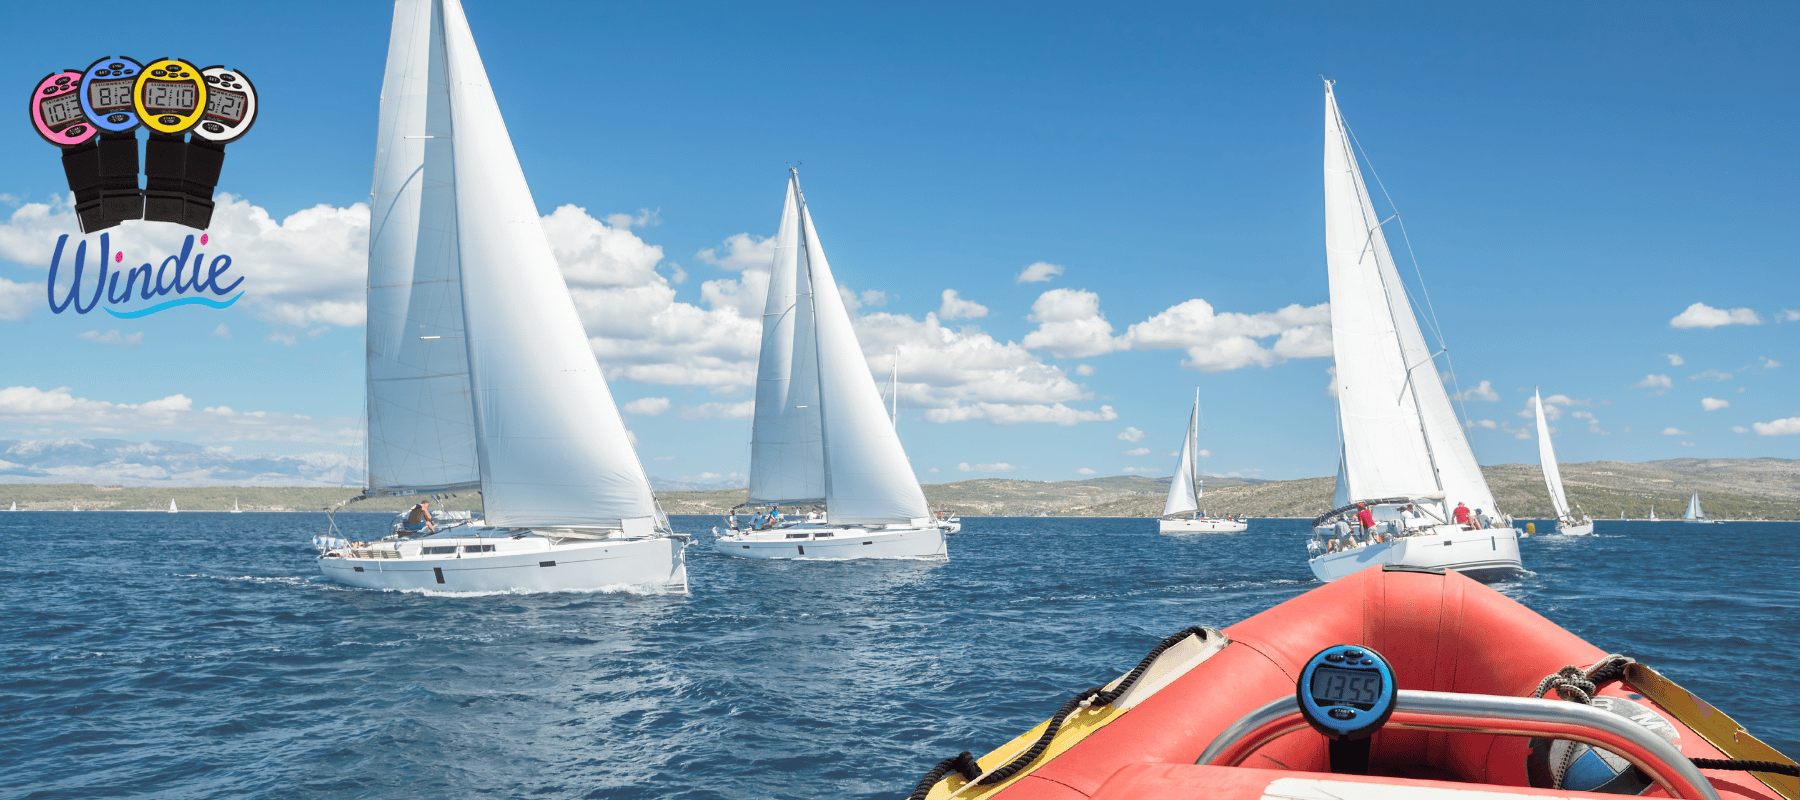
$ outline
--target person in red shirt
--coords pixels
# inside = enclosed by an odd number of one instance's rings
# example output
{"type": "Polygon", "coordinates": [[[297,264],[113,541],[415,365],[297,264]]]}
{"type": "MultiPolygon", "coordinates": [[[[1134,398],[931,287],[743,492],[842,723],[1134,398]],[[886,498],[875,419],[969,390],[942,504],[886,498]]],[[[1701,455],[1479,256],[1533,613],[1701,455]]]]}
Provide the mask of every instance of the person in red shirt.
{"type": "Polygon", "coordinates": [[[1365,504],[1359,503],[1358,519],[1364,529],[1365,533],[1373,536],[1375,527],[1375,521],[1373,511],[1365,504]]]}
{"type": "Polygon", "coordinates": [[[1464,525],[1471,525],[1470,514],[1470,510],[1460,501],[1454,511],[1454,520],[1457,524],[1464,525]]]}

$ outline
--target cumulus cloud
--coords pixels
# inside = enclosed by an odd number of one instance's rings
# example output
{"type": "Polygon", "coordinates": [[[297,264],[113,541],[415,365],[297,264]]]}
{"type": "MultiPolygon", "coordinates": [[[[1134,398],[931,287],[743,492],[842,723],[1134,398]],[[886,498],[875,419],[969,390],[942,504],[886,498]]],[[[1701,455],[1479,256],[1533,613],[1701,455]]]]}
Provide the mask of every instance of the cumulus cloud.
{"type": "MultiPolygon", "coordinates": [[[[1567,407],[1572,406],[1592,406],[1592,400],[1577,400],[1561,394],[1554,394],[1548,397],[1543,398],[1544,410],[1547,421],[1555,421],[1561,419],[1567,407]]],[[[1517,414],[1520,418],[1531,419],[1535,417],[1535,409],[1532,398],[1527,398],[1524,402],[1524,407],[1517,414]]]]}
{"type": "Polygon", "coordinates": [[[684,419],[750,419],[754,413],[754,400],[732,403],[709,402],[696,406],[684,406],[678,414],[684,419]]]}
{"type": "Polygon", "coordinates": [[[1459,394],[1455,395],[1453,399],[1497,402],[1501,400],[1499,393],[1493,388],[1490,381],[1484,380],[1476,386],[1470,388],[1459,394]]]}
{"type": "Polygon", "coordinates": [[[15,282],[0,277],[0,321],[16,321],[25,319],[37,304],[44,301],[44,295],[40,294],[42,286],[15,282]]]}
{"type": "Polygon", "coordinates": [[[1152,467],[1141,467],[1129,466],[1121,469],[1121,472],[1126,473],[1152,473],[1160,471],[1156,468],[1152,467]]]}
{"type": "Polygon", "coordinates": [[[1788,309],[1784,309],[1776,315],[1777,322],[1789,322],[1800,321],[1800,310],[1788,309]]]}
{"type": "Polygon", "coordinates": [[[1099,355],[1122,349],[1122,345],[1114,340],[1112,326],[1099,311],[1099,295],[1083,290],[1055,289],[1043,293],[1034,303],[1027,320],[1038,323],[1038,327],[1023,338],[1021,344],[1028,349],[1045,350],[1059,358],[1081,358],[1099,355]]]}
{"type": "Polygon", "coordinates": [[[1037,282],[1045,282],[1064,273],[1064,268],[1062,266],[1039,261],[1025,267],[1015,278],[1015,283],[1019,284],[1037,282]]]}
{"type": "Polygon", "coordinates": [[[1763,369],[1774,369],[1781,366],[1781,362],[1764,356],[1759,356],[1759,360],[1763,369]]]}
{"type": "Polygon", "coordinates": [[[1212,456],[1212,453],[1208,450],[1203,448],[1197,451],[1196,455],[1200,458],[1208,458],[1212,456]]]}
{"type": "Polygon", "coordinates": [[[1744,433],[1748,433],[1749,429],[1742,426],[1735,426],[1730,427],[1733,432],[1742,434],[1744,433]]]}
{"type": "Polygon", "coordinates": [[[1670,320],[1670,326],[1677,329],[1710,328],[1733,324],[1758,325],[1763,322],[1755,311],[1749,308],[1721,309],[1711,307],[1703,303],[1696,302],[1670,320]]]}
{"type": "Polygon", "coordinates": [[[1677,436],[1686,435],[1688,433],[1672,426],[1665,428],[1661,433],[1666,436],[1677,436]]]}
{"type": "Polygon", "coordinates": [[[620,408],[627,413],[650,416],[658,415],[667,411],[672,404],[668,397],[643,397],[624,403],[620,408]]]}
{"type": "Polygon", "coordinates": [[[1800,416],[1774,420],[1770,422],[1756,422],[1751,426],[1759,436],[1774,436],[1800,434],[1800,416]]]}
{"type": "Polygon", "coordinates": [[[1090,468],[1083,467],[1077,470],[1077,474],[1089,476],[1097,474],[1097,471],[1090,468]]]}
{"type": "Polygon", "coordinates": [[[1074,371],[1079,376],[1092,376],[1095,372],[1095,368],[1092,366],[1086,363],[1077,365],[1074,371]]]}
{"type": "Polygon", "coordinates": [[[1122,452],[1124,455],[1131,456],[1144,456],[1150,453],[1149,447],[1140,447],[1122,452]]]}
{"type": "Polygon", "coordinates": [[[1116,438],[1119,440],[1131,442],[1137,442],[1142,440],[1146,435],[1144,431],[1129,426],[1119,433],[1116,438]]]}
{"type": "Polygon", "coordinates": [[[77,338],[86,341],[103,344],[116,345],[129,349],[140,345],[143,340],[144,334],[140,332],[122,336],[118,330],[109,330],[103,333],[96,330],[79,333],[77,338]]]}
{"type": "Polygon", "coordinates": [[[1571,412],[1571,417],[1584,420],[1588,423],[1588,432],[1603,435],[1610,435],[1610,432],[1603,429],[1596,416],[1591,412],[1584,410],[1576,410],[1571,412]]]}
{"type": "Polygon", "coordinates": [[[1715,381],[1730,380],[1734,377],[1732,373],[1724,372],[1714,369],[1709,369],[1699,373],[1689,376],[1689,380],[1711,380],[1715,381]]]}
{"type": "Polygon", "coordinates": [[[1679,354],[1671,353],[1664,354],[1669,361],[1671,366],[1680,366],[1684,365],[1685,361],[1679,354]]]}
{"type": "Polygon", "coordinates": [[[1494,429],[1497,427],[1497,423],[1493,420],[1485,419],[1474,420],[1469,423],[1470,427],[1478,426],[1485,429],[1494,429]]]}
{"type": "Polygon", "coordinates": [[[1187,356],[1181,366],[1205,372],[1220,372],[1251,366],[1267,367],[1292,359],[1332,356],[1329,305],[1323,303],[1308,307],[1292,304],[1276,311],[1247,314],[1235,312],[1218,313],[1209,302],[1195,297],[1131,326],[1121,338],[1122,346],[1137,350],[1183,349],[1187,356]],[[1271,338],[1275,341],[1267,346],[1258,341],[1271,338]]]}
{"type": "Polygon", "coordinates": [[[361,424],[351,419],[315,420],[307,416],[258,411],[239,412],[224,405],[195,409],[193,400],[181,393],[138,403],[117,403],[74,396],[67,386],[44,390],[24,385],[0,389],[0,424],[20,425],[51,434],[79,436],[116,436],[152,433],[185,433],[206,441],[284,441],[339,444],[353,443],[360,434],[361,424]]]}
{"type": "Polygon", "coordinates": [[[970,464],[966,462],[957,464],[957,469],[962,472],[1005,473],[1015,471],[1017,466],[1003,462],[970,464]]]}
{"type": "Polygon", "coordinates": [[[1662,394],[1672,386],[1672,381],[1668,375],[1656,374],[1648,374],[1645,379],[1633,385],[1636,388],[1648,388],[1657,390],[1654,394],[1662,394]]]}
{"type": "Polygon", "coordinates": [[[726,238],[720,246],[701,250],[695,255],[704,262],[724,269],[740,271],[751,268],[769,269],[774,261],[775,241],[773,237],[766,238],[754,236],[748,233],[738,233],[726,238]]]}
{"type": "Polygon", "coordinates": [[[541,225],[564,277],[570,287],[635,287],[650,284],[663,255],[662,248],[645,242],[630,229],[656,224],[656,216],[646,210],[635,216],[627,214],[610,214],[603,221],[592,216],[583,208],[570,204],[559,207],[541,219],[541,225]]]}
{"type": "Polygon", "coordinates": [[[952,289],[945,289],[942,293],[942,302],[938,312],[939,318],[943,320],[973,319],[985,317],[990,312],[987,307],[976,302],[960,298],[957,291],[952,289]]]}
{"type": "Polygon", "coordinates": [[[1729,401],[1710,397],[1706,397],[1701,400],[1701,405],[1705,411],[1713,411],[1729,407],[1729,401]]]}

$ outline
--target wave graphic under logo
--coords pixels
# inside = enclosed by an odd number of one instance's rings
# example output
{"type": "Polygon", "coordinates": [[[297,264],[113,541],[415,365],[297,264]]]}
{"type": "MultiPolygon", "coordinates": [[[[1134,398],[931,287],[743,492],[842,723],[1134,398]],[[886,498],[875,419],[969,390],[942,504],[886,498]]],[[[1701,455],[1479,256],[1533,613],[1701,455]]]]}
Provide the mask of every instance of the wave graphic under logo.
{"type": "Polygon", "coordinates": [[[217,309],[223,309],[230,306],[243,296],[244,292],[240,292],[225,302],[202,297],[188,297],[171,300],[140,310],[125,312],[116,311],[109,307],[103,309],[109,314],[117,318],[128,319],[141,317],[177,306],[193,304],[202,304],[217,309]]]}

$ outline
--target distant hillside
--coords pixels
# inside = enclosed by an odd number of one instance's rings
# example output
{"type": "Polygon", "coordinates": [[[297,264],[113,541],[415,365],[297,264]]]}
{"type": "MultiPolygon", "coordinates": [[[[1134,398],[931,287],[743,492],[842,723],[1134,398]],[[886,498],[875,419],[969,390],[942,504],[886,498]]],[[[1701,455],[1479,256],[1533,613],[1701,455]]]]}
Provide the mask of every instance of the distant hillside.
{"type": "MultiPolygon", "coordinates": [[[[1800,460],[1764,459],[1679,459],[1635,464],[1609,461],[1562,465],[1564,481],[1572,500],[1597,519],[1616,519],[1622,510],[1632,519],[1645,518],[1653,505],[1662,518],[1679,518],[1691,492],[1699,490],[1708,514],[1721,519],[1800,519],[1800,460]]],[[[1117,476],[1076,481],[1044,482],[1007,479],[982,479],[922,486],[931,505],[967,516],[1016,516],[1051,515],[1152,517],[1161,513],[1169,479],[1117,476]]],[[[105,487],[82,484],[0,484],[0,509],[15,503],[28,510],[164,510],[173,498],[183,511],[228,510],[236,497],[244,510],[269,511],[317,510],[357,494],[354,488],[235,486],[168,488],[105,487]]],[[[1330,477],[1283,481],[1258,481],[1207,476],[1204,506],[1213,513],[1235,513],[1261,517],[1309,517],[1327,508],[1336,482],[1330,477]]],[[[1500,508],[1524,520],[1550,517],[1548,497],[1537,465],[1511,464],[1483,468],[1500,508]]],[[[718,514],[745,500],[744,489],[697,491],[657,491],[663,509],[672,514],[718,514]]],[[[365,501],[346,508],[353,512],[390,512],[405,509],[411,498],[365,501]]],[[[448,509],[479,509],[479,493],[470,493],[444,502],[448,509]]]]}

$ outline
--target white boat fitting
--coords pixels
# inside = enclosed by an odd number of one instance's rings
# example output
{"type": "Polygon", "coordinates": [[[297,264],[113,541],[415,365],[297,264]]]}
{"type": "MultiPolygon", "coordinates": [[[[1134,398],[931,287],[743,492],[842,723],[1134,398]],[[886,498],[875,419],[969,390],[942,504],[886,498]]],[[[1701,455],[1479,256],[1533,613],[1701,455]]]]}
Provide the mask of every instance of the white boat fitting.
{"type": "Polygon", "coordinates": [[[1721,521],[1707,517],[1702,509],[1698,493],[1696,490],[1692,495],[1684,516],[1684,521],[1689,523],[1710,524],[1716,524],[1721,521]]]}
{"type": "Polygon", "coordinates": [[[316,539],[323,574],[361,587],[493,590],[584,589],[634,585],[685,588],[684,536],[673,533],[660,509],[587,338],[548,240],[459,0],[397,0],[381,100],[373,187],[367,299],[368,489],[344,504],[376,496],[428,496],[480,490],[485,526],[442,531],[435,536],[455,552],[424,552],[424,539],[395,536],[361,548],[345,541],[336,528],[316,539]],[[368,562],[382,558],[373,578],[368,562]]]}
{"type": "Polygon", "coordinates": [[[1563,535],[1592,535],[1594,528],[1593,521],[1585,513],[1577,518],[1566,495],[1560,476],[1560,471],[1553,448],[1542,400],[1538,390],[1534,388],[1534,405],[1536,416],[1541,469],[1556,518],[1556,530],[1563,535]]]}
{"type": "Polygon", "coordinates": [[[1210,517],[1199,507],[1203,496],[1203,480],[1199,479],[1197,467],[1199,418],[1200,410],[1198,389],[1196,389],[1194,404],[1175,472],[1172,476],[1164,510],[1158,526],[1159,533],[1212,533],[1241,532],[1247,529],[1247,521],[1231,517],[1219,518],[1210,517]]]}
{"type": "Polygon", "coordinates": [[[748,506],[824,506],[823,517],[770,524],[761,517],[745,531],[734,523],[714,530],[716,552],[734,557],[827,559],[850,558],[947,557],[946,525],[932,515],[896,431],[896,419],[883,404],[822,248],[795,171],[792,167],[777,235],[764,314],[753,424],[748,506]]]}
{"type": "Polygon", "coordinates": [[[1455,570],[1478,580],[1502,579],[1518,572],[1521,564],[1516,531],[1509,527],[1480,528],[1473,525],[1446,523],[1429,515],[1434,498],[1395,499],[1365,501],[1378,521],[1372,534],[1350,524],[1359,507],[1353,504],[1335,509],[1313,520],[1314,536],[1308,543],[1311,570],[1320,581],[1329,582],[1373,566],[1390,565],[1455,570]],[[1415,514],[1402,513],[1409,506],[1415,509],[1415,514]]]}
{"type": "Polygon", "coordinates": [[[1321,542],[1324,532],[1317,533],[1308,557],[1315,575],[1326,582],[1377,564],[1452,568],[1485,576],[1522,569],[1516,531],[1498,510],[1437,369],[1435,357],[1446,352],[1439,334],[1439,347],[1429,346],[1385,238],[1384,225],[1399,215],[1383,219],[1376,214],[1330,82],[1326,80],[1323,166],[1327,261],[1340,458],[1335,508],[1315,521],[1315,529],[1355,513],[1357,500],[1370,504],[1378,526],[1399,524],[1399,507],[1410,503],[1434,527],[1407,521],[1424,532],[1359,532],[1364,544],[1343,550],[1321,542]],[[1497,524],[1483,531],[1456,524],[1456,506],[1490,515],[1497,524]]]}
{"type": "Polygon", "coordinates": [[[941,515],[937,517],[938,525],[943,530],[946,535],[950,535],[958,533],[962,530],[962,523],[959,515],[953,514],[941,515]]]}
{"type": "Polygon", "coordinates": [[[571,538],[553,530],[533,531],[527,536],[515,530],[480,527],[459,527],[442,533],[335,549],[318,560],[323,573],[335,582],[366,589],[471,592],[588,590],[633,587],[653,587],[685,592],[687,580],[683,540],[673,537],[613,538],[571,538]]]}

